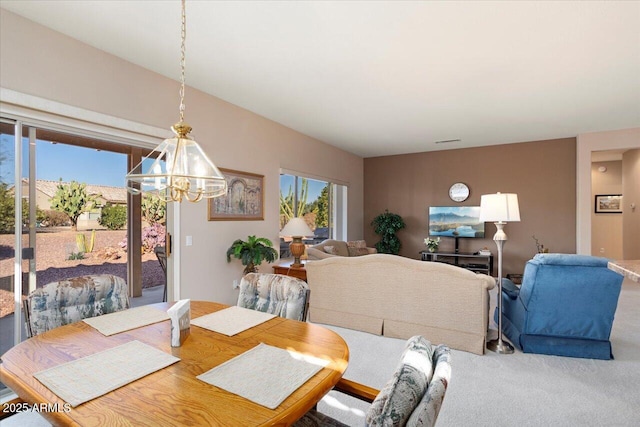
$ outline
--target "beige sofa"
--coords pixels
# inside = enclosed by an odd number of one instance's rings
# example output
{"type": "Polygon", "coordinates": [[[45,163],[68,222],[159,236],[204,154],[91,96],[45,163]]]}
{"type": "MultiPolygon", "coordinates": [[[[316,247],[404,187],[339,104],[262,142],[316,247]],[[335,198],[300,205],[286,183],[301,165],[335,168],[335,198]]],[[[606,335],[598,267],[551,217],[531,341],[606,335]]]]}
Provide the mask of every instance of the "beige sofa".
{"type": "Polygon", "coordinates": [[[375,248],[367,247],[365,242],[363,240],[350,242],[328,239],[316,245],[307,248],[307,256],[309,260],[319,260],[334,257],[340,257],[359,256],[357,255],[350,255],[349,248],[349,244],[352,244],[352,252],[357,252],[361,255],[378,253],[375,248]],[[325,249],[325,247],[333,247],[334,253],[328,253],[325,249]],[[355,247],[356,243],[359,247],[355,247]]]}
{"type": "Polygon", "coordinates": [[[489,276],[442,263],[420,261],[387,254],[375,254],[361,257],[336,257],[308,262],[306,266],[308,283],[310,288],[309,317],[310,322],[334,325],[385,336],[407,339],[415,335],[422,335],[435,344],[445,343],[452,348],[484,355],[489,318],[488,314],[489,304],[488,290],[495,287],[495,280],[489,276]]]}

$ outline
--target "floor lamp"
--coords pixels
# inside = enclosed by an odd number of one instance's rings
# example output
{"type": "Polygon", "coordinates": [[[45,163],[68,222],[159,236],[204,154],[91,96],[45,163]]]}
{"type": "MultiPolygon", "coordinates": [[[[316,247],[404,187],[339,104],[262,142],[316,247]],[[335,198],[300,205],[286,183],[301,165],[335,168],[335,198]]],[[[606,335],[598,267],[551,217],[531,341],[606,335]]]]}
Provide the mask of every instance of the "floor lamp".
{"type": "Polygon", "coordinates": [[[487,348],[492,351],[503,354],[510,354],[514,352],[513,346],[509,343],[502,340],[502,257],[504,244],[507,240],[507,236],[503,229],[507,222],[519,222],[520,218],[517,194],[501,193],[495,194],[481,195],[480,222],[494,222],[497,230],[493,238],[496,243],[498,252],[498,293],[497,304],[499,316],[498,317],[498,339],[487,342],[487,348]]]}

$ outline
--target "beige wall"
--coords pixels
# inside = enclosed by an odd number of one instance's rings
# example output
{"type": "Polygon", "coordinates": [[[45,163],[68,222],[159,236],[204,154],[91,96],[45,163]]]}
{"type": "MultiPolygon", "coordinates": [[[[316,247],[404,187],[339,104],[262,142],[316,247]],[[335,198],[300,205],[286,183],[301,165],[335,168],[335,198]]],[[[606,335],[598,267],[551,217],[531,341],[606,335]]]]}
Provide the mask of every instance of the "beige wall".
{"type": "Polygon", "coordinates": [[[636,260],[640,259],[640,149],[634,149],[623,152],[622,169],[623,216],[623,259],[630,260],[636,260]]]}
{"type": "MultiPolygon", "coordinates": [[[[510,240],[505,245],[503,274],[522,272],[526,261],[536,253],[535,243],[531,236],[535,235],[551,252],[575,253],[575,235],[576,201],[575,197],[576,153],[576,139],[569,138],[554,140],[465,149],[440,151],[364,159],[364,208],[365,238],[371,245],[379,240],[369,224],[376,215],[387,209],[402,216],[408,227],[398,233],[403,245],[401,255],[418,259],[418,252],[424,249],[423,239],[428,235],[428,206],[451,206],[457,204],[448,198],[448,189],[453,183],[461,181],[470,187],[470,197],[459,205],[479,206],[481,195],[498,192],[518,194],[522,222],[509,224],[504,228],[510,240]]],[[[485,239],[460,239],[460,251],[474,252],[486,245],[496,255],[496,247],[491,238],[495,232],[495,225],[487,223],[485,239]]],[[[441,250],[453,250],[453,239],[442,239],[441,250]]]]}
{"type": "MultiPolygon", "coordinates": [[[[623,247],[623,219],[621,214],[611,213],[595,213],[595,207],[592,211],[592,219],[591,254],[605,257],[613,259],[622,259],[623,247]]],[[[623,194],[622,183],[622,161],[592,162],[591,178],[592,176],[592,199],[595,205],[595,195],[610,195],[623,194]],[[598,169],[605,166],[606,171],[601,173],[598,169]]]]}
{"type": "MultiPolygon", "coordinates": [[[[231,287],[233,280],[241,277],[242,267],[237,260],[228,265],[225,258],[226,250],[234,240],[254,234],[278,242],[279,168],[285,168],[348,184],[348,235],[350,239],[362,238],[363,186],[363,159],[338,149],[238,107],[187,87],[186,100],[186,120],[194,129],[193,135],[217,166],[265,175],[265,221],[234,221],[208,222],[206,203],[184,204],[180,207],[180,229],[181,235],[180,250],[182,298],[212,300],[234,304],[238,293],[231,287]],[[184,246],[185,236],[193,236],[193,246],[184,246]]],[[[144,124],[167,129],[178,120],[178,83],[48,29],[2,9],[0,28],[0,87],[144,124]]],[[[263,266],[262,271],[270,271],[269,266],[263,266]]],[[[179,58],[176,50],[176,68],[179,58]]]]}

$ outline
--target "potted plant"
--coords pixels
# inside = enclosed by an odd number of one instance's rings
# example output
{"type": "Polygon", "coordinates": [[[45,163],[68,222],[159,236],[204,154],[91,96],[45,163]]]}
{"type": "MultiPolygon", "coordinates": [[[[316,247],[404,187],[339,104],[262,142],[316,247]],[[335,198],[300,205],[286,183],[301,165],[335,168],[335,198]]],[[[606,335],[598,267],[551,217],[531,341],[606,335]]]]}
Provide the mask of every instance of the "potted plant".
{"type": "Polygon", "coordinates": [[[257,272],[257,268],[263,261],[272,262],[278,257],[278,252],[272,246],[272,242],[266,238],[256,238],[256,236],[248,236],[247,242],[240,239],[233,242],[226,252],[227,262],[230,262],[232,257],[239,259],[245,267],[243,273],[257,272]]]}
{"type": "Polygon", "coordinates": [[[395,235],[397,231],[405,227],[405,224],[401,216],[398,215],[385,210],[385,212],[375,217],[371,224],[375,227],[374,232],[381,236],[381,240],[375,245],[378,253],[394,254],[398,255],[401,245],[399,238],[395,235]]]}
{"type": "Polygon", "coordinates": [[[424,238],[424,242],[427,247],[428,251],[432,253],[437,252],[437,250],[439,246],[440,241],[440,237],[435,238],[437,239],[432,239],[429,237],[425,239],[424,238]]]}

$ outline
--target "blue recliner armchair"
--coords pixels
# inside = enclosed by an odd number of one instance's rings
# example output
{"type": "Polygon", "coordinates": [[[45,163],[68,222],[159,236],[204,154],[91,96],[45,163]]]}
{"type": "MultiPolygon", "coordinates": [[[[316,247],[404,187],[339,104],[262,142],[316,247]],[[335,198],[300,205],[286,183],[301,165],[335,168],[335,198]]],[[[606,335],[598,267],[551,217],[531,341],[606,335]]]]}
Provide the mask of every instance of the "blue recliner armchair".
{"type": "MultiPolygon", "coordinates": [[[[613,359],[610,340],[609,340],[623,277],[607,268],[608,259],[582,255],[560,254],[538,254],[526,264],[522,284],[519,290],[509,279],[503,279],[502,305],[504,314],[502,328],[505,335],[513,344],[524,352],[574,357],[601,359],[613,359]]],[[[496,308],[495,317],[497,322],[498,313],[496,308]]]]}

